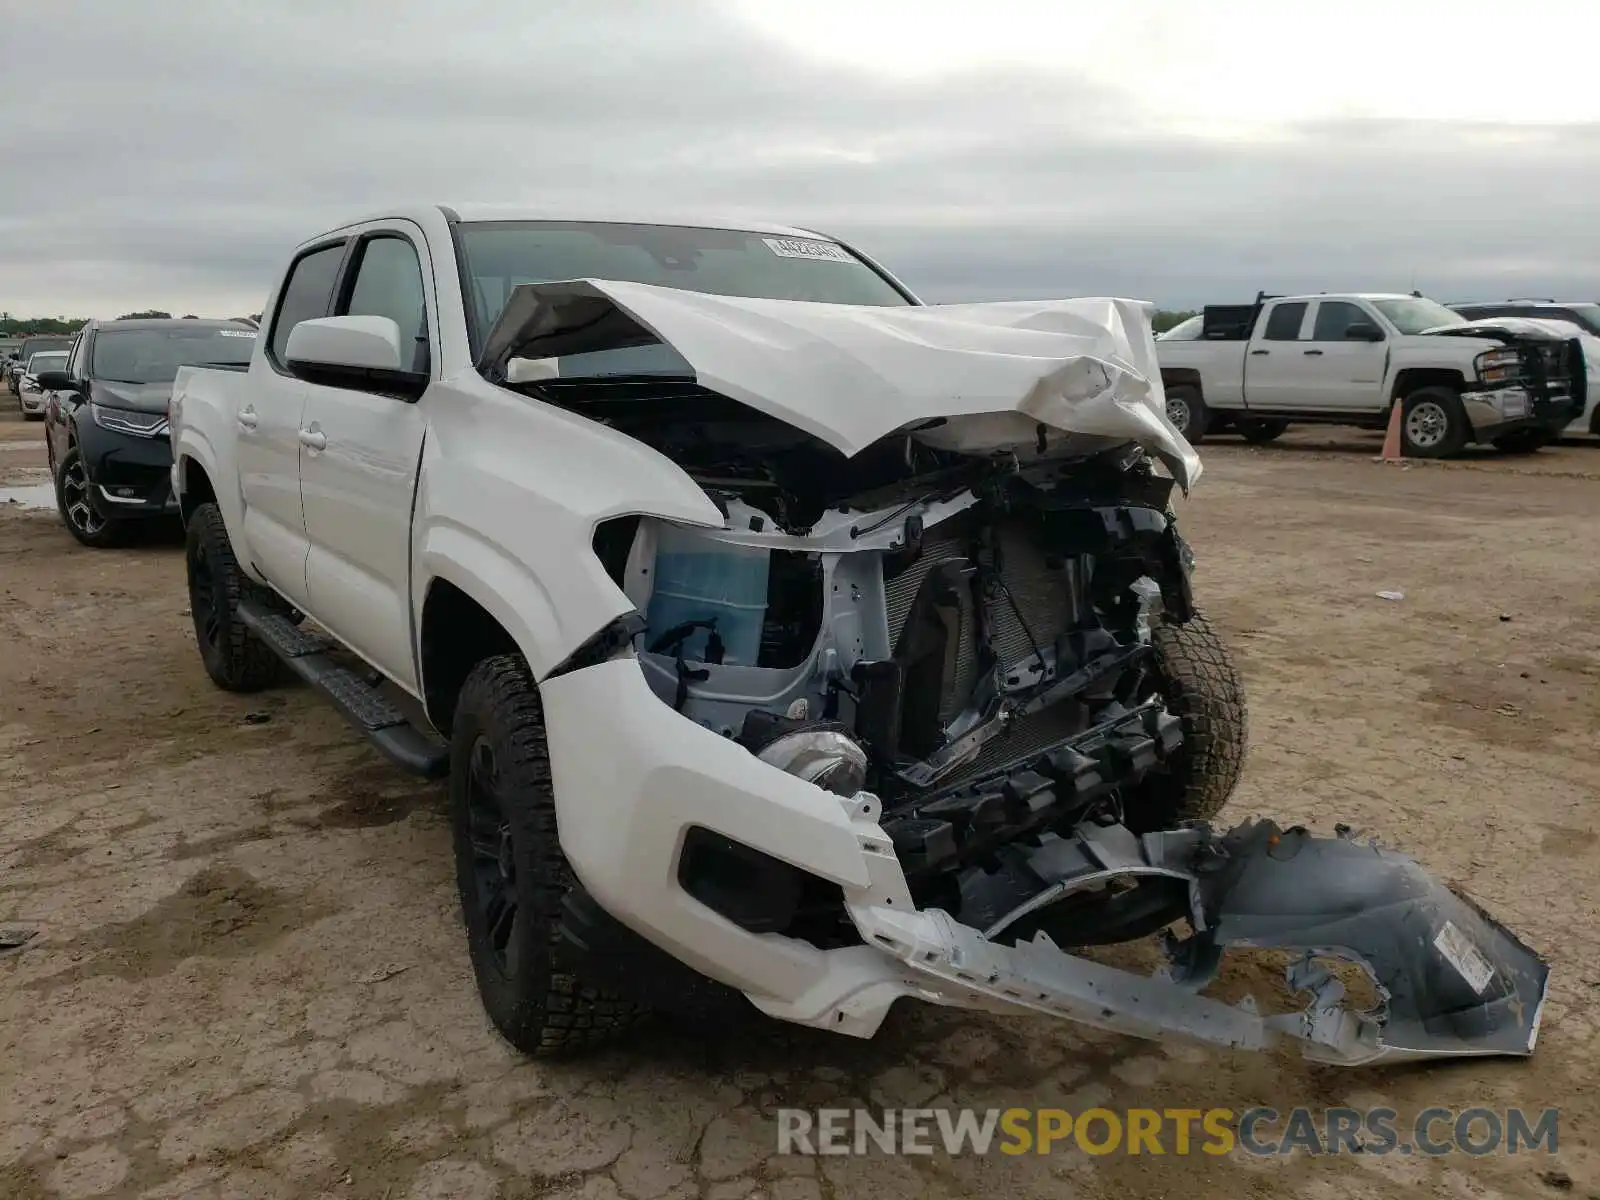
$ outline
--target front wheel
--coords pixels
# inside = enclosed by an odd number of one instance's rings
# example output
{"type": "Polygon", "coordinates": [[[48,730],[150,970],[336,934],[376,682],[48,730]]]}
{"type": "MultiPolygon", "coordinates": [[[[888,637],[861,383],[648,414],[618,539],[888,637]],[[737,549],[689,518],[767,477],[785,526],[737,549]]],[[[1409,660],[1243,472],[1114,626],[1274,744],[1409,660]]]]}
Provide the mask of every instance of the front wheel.
{"type": "Polygon", "coordinates": [[[282,661],[242,623],[237,612],[240,600],[255,590],[237,563],[220,510],[215,503],[199,504],[189,519],[185,534],[185,554],[190,606],[198,646],[207,673],[218,686],[230,692],[248,693],[262,690],[283,678],[282,661]]]}
{"type": "Polygon", "coordinates": [[[615,993],[586,983],[559,928],[562,902],[574,887],[574,877],[559,844],[552,781],[539,692],[525,663],[519,656],[497,656],[480,662],[467,677],[458,699],[452,724],[449,789],[457,879],[471,962],[482,1004],[495,1027],[510,1044],[529,1056],[548,1056],[597,1047],[632,1026],[643,1014],[640,1008],[615,993]]]}
{"type": "Polygon", "coordinates": [[[91,492],[92,486],[79,448],[73,445],[64,455],[55,471],[55,488],[58,511],[68,531],[80,544],[97,549],[114,547],[120,543],[123,530],[120,525],[105,518],[94,504],[91,492]]]}
{"type": "Polygon", "coordinates": [[[1248,746],[1247,709],[1243,686],[1228,646],[1198,610],[1186,623],[1152,623],[1155,687],[1182,725],[1183,741],[1165,773],[1148,776],[1125,798],[1125,824],[1137,833],[1172,828],[1181,822],[1211,820],[1224,805],[1239,781],[1248,746]]]}
{"type": "Polygon", "coordinates": [[[1442,458],[1456,453],[1469,441],[1471,430],[1459,394],[1447,387],[1426,387],[1412,393],[1402,400],[1401,438],[1403,452],[1407,457],[1426,458],[1442,458]]]}

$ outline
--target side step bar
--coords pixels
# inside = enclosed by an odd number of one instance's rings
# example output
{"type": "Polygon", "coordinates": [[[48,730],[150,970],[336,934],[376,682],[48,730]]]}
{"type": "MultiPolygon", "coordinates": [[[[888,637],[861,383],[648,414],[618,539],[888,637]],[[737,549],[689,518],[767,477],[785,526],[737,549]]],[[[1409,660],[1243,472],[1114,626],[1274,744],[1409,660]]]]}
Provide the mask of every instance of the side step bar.
{"type": "Polygon", "coordinates": [[[241,600],[236,611],[242,623],[288,665],[301,678],[323,693],[349,722],[382,753],[399,767],[428,779],[441,779],[448,774],[448,748],[437,737],[414,726],[378,689],[329,656],[337,645],[330,640],[306,633],[288,619],[249,600],[241,600]]]}

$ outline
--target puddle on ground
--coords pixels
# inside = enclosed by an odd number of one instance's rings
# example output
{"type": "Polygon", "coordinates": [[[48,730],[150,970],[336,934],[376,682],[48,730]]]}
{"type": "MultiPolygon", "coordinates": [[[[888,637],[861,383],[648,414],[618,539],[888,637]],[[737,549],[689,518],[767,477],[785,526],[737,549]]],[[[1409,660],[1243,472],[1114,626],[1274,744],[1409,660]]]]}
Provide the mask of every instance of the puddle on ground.
{"type": "Polygon", "coordinates": [[[50,509],[55,507],[54,486],[48,483],[8,487],[0,487],[0,505],[13,505],[28,509],[50,509]]]}

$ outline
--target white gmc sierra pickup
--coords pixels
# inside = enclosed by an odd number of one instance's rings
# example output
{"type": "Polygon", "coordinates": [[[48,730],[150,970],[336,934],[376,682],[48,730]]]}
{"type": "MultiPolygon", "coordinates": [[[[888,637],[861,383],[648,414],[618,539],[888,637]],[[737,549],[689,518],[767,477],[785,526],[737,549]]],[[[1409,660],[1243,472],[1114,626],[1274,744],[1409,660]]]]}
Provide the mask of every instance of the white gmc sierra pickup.
{"type": "Polygon", "coordinates": [[[1046,1013],[1148,1038],[1172,1032],[1240,1048],[1293,1039],[1312,1057],[1340,1063],[1459,1053],[1531,1054],[1549,969],[1508,931],[1396,853],[1258,821],[1221,833],[1206,823],[1232,792],[1245,754],[1245,703],[1225,646],[1192,602],[1191,561],[1168,500],[1199,478],[1199,458],[1165,418],[1147,304],[1107,298],[926,307],[882,268],[836,239],[792,228],[538,218],[435,207],[382,215],[313,237],[291,256],[246,369],[184,368],[174,384],[170,420],[194,626],[204,666],[221,688],[253,691],[289,670],[315,686],[396,763],[448,780],[454,855],[470,957],[486,1012],[507,1040],[531,1054],[592,1045],[651,1010],[686,1013],[752,1012],[865,1038],[900,997],[1003,1013],[1046,1013]],[[1229,943],[1293,950],[1290,982],[1309,996],[1307,1012],[1275,1016],[1201,995],[1229,943]],[[1316,957],[1327,945],[1362,960],[1388,999],[1383,1012],[1350,1013],[1316,957]],[[1168,962],[1153,977],[1117,970],[1068,951],[1167,930],[1168,962]]]}
{"type": "Polygon", "coordinates": [[[1156,341],[1169,417],[1191,443],[1231,428],[1252,442],[1272,441],[1296,421],[1384,429],[1395,404],[1400,404],[1403,452],[1412,457],[1443,457],[1478,442],[1511,452],[1530,452],[1555,439],[1584,410],[1584,353],[1579,341],[1517,321],[1466,321],[1448,308],[1418,295],[1318,294],[1259,298],[1251,305],[1215,306],[1156,341]]]}

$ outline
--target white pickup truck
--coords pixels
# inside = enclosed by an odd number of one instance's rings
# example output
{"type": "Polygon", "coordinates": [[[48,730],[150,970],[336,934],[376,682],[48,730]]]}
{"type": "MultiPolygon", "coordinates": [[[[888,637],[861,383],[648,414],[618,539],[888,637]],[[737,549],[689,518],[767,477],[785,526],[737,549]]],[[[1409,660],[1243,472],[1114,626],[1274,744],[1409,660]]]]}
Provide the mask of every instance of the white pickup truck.
{"type": "Polygon", "coordinates": [[[1477,442],[1515,453],[1534,450],[1554,439],[1584,410],[1584,353],[1578,342],[1516,322],[1475,321],[1468,327],[1461,316],[1433,301],[1413,294],[1318,294],[1259,298],[1251,305],[1213,306],[1156,341],[1169,418],[1195,444],[1208,433],[1233,429],[1252,442],[1272,441],[1296,421],[1385,429],[1394,405],[1400,404],[1402,451],[1412,457],[1443,457],[1477,442]]]}
{"type": "Polygon", "coordinates": [[[183,368],[174,384],[170,420],[195,634],[205,668],[221,688],[253,691],[292,669],[400,765],[448,779],[454,854],[469,953],[485,1009],[505,1038],[530,1054],[588,1046],[630,1024],[644,1007],[706,1018],[732,1007],[866,1038],[900,997],[1010,1014],[1052,1014],[1143,1037],[1174,1033],[1249,1049],[1291,1038],[1316,1059],[1345,1063],[1461,1053],[1531,1054],[1549,969],[1510,933],[1396,854],[1257,821],[1223,834],[1205,823],[1231,794],[1245,756],[1245,703],[1225,646],[1196,607],[1169,496],[1199,478],[1199,458],[1166,420],[1146,303],[1105,299],[929,306],[851,246],[805,229],[570,219],[434,207],[383,215],[318,235],[293,252],[247,369],[183,368]],[[1290,977],[1309,1009],[1283,1018],[1200,995],[1232,942],[1299,951],[1290,977]],[[1390,999],[1383,1014],[1348,1012],[1310,956],[1329,943],[1364,958],[1390,999]],[[1178,924],[1164,975],[1112,970],[1067,948],[1141,939],[1178,924]]]}

